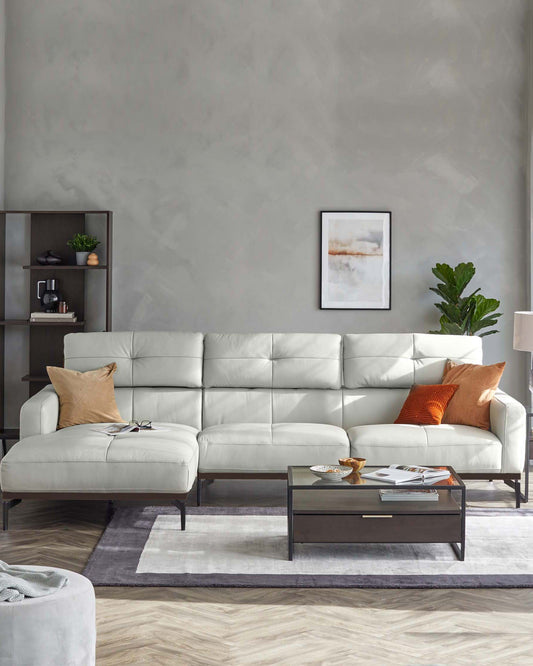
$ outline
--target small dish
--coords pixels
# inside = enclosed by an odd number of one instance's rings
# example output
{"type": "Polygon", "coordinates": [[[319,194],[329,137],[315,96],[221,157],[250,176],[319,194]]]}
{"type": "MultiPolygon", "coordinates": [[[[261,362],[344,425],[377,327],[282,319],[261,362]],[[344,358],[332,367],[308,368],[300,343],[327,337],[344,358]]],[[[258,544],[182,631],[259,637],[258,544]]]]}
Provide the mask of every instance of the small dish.
{"type": "Polygon", "coordinates": [[[318,465],[310,467],[310,471],[315,475],[323,480],[333,482],[338,482],[353,472],[352,467],[337,465],[318,465]]]}
{"type": "Polygon", "coordinates": [[[359,472],[363,469],[366,464],[366,458],[343,458],[339,460],[339,464],[343,466],[347,466],[352,468],[353,472],[359,472]]]}

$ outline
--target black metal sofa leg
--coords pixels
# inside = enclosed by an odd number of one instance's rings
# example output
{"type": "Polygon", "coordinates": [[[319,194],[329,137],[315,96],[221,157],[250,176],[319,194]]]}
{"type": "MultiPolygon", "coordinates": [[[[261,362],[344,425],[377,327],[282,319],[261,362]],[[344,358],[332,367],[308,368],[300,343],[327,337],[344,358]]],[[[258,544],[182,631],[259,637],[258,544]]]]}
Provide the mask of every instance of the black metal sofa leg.
{"type": "Polygon", "coordinates": [[[181,530],[184,531],[186,527],[186,507],[185,502],[180,500],[176,500],[176,504],[179,510],[180,510],[181,518],[181,530]]]}
{"type": "Polygon", "coordinates": [[[515,494],[515,505],[518,510],[521,506],[521,503],[529,501],[527,495],[521,493],[521,483],[520,479],[515,480],[511,480],[505,479],[504,484],[513,489],[515,494]]]}
{"type": "Polygon", "coordinates": [[[8,513],[10,509],[20,503],[22,499],[12,499],[10,500],[5,500],[2,502],[3,506],[3,531],[8,531],[8,513]]]}
{"type": "Polygon", "coordinates": [[[112,500],[108,500],[107,502],[106,515],[106,523],[110,522],[115,512],[115,508],[114,501],[112,500]]]}

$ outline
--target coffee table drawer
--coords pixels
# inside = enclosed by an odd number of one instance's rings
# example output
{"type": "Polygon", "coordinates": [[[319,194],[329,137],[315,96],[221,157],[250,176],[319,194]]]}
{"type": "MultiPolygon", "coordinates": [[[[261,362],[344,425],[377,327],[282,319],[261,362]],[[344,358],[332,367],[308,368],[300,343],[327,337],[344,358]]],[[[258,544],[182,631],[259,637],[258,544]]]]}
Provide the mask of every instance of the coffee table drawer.
{"type": "Polygon", "coordinates": [[[461,541],[461,516],[457,514],[447,515],[416,514],[406,515],[330,515],[294,514],[293,525],[293,541],[300,543],[415,543],[457,542],[461,541]]]}

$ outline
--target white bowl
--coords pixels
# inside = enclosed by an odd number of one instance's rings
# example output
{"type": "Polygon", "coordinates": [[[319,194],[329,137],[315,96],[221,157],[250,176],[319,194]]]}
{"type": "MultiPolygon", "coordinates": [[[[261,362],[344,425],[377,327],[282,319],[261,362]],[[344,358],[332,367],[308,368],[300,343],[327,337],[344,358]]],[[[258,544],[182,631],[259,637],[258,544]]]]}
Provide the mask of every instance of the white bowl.
{"type": "Polygon", "coordinates": [[[326,481],[334,482],[338,482],[350,474],[353,470],[351,467],[338,465],[318,465],[310,467],[310,471],[316,476],[326,481]],[[329,471],[334,470],[336,471],[329,471]]]}

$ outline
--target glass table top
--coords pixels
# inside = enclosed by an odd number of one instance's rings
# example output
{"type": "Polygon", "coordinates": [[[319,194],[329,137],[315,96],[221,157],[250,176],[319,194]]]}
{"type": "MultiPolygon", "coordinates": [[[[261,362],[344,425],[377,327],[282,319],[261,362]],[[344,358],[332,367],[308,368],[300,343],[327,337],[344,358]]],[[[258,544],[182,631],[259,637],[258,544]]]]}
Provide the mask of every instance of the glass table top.
{"type": "Polygon", "coordinates": [[[427,488],[448,489],[461,488],[465,485],[452,467],[443,466],[435,467],[434,469],[450,470],[450,477],[433,483],[408,483],[397,485],[363,477],[363,475],[383,468],[385,466],[365,466],[361,472],[351,474],[338,482],[325,481],[313,474],[308,466],[289,466],[288,471],[288,484],[290,488],[309,489],[337,489],[358,488],[363,489],[400,488],[404,489],[427,488]]]}

